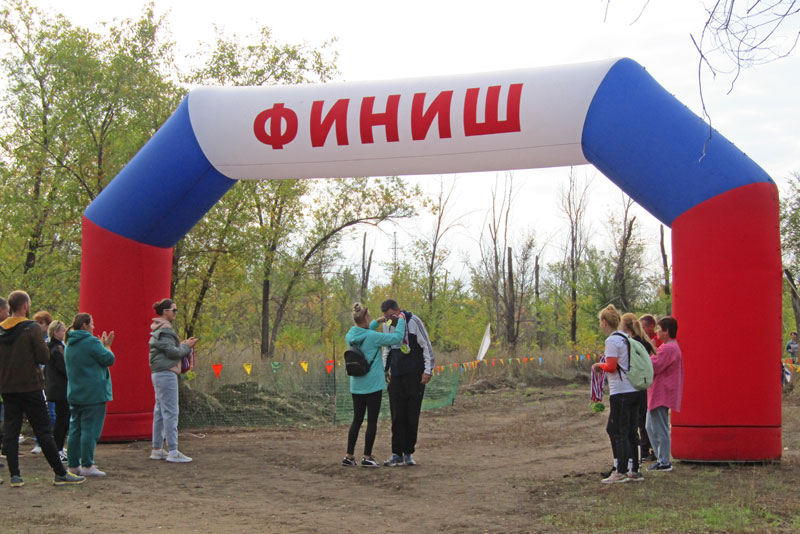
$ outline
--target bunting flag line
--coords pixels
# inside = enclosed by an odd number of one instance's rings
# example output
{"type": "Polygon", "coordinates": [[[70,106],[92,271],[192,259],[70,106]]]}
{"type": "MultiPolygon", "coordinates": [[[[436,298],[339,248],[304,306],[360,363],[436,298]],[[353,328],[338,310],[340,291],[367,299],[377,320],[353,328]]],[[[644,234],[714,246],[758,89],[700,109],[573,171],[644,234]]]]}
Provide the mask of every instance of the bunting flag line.
{"type": "MultiPolygon", "coordinates": [[[[545,359],[541,356],[536,357],[487,358],[458,363],[451,363],[435,366],[433,373],[438,375],[449,369],[463,373],[468,370],[477,370],[482,362],[486,366],[496,367],[498,361],[501,366],[512,365],[516,362],[517,365],[533,363],[536,359],[541,367],[545,359]]],[[[564,354],[558,357],[566,357],[572,362],[578,363],[585,361],[602,360],[603,355],[596,353],[588,353],[584,354],[564,354]]],[[[336,365],[341,366],[344,361],[337,359],[325,360],[326,373],[331,375],[336,365]]],[[[783,360],[783,365],[789,374],[800,371],[800,365],[793,364],[790,359],[783,360]]],[[[297,364],[307,373],[312,365],[310,361],[299,361],[297,362],[283,362],[285,367],[289,365],[293,367],[297,364]]],[[[241,363],[245,372],[249,377],[257,364],[249,363],[241,363]]],[[[211,365],[217,379],[219,378],[224,364],[220,363],[211,365]]],[[[270,362],[270,367],[274,374],[278,374],[282,362],[270,362]]]]}

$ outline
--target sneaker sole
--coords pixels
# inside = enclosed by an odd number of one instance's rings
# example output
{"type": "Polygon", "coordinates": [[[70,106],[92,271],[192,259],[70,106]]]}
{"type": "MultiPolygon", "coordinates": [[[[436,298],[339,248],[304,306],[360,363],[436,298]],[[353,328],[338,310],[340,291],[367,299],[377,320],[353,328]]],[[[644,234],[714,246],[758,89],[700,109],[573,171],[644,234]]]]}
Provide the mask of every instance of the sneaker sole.
{"type": "Polygon", "coordinates": [[[10,486],[15,488],[18,487],[22,487],[24,486],[24,482],[20,482],[22,483],[11,483],[10,486]]]}
{"type": "Polygon", "coordinates": [[[53,484],[54,486],[71,485],[77,485],[82,484],[86,481],[85,477],[83,480],[77,481],[54,481],[53,484]]]}
{"type": "Polygon", "coordinates": [[[193,460],[179,460],[171,459],[167,458],[166,461],[170,463],[189,463],[193,460]]]}

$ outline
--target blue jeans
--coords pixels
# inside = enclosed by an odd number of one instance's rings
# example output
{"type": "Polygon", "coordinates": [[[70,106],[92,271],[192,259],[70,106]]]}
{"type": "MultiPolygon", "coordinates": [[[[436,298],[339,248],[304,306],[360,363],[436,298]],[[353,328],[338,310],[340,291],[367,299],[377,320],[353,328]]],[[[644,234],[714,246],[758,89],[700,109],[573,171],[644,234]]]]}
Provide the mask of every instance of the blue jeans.
{"type": "Polygon", "coordinates": [[[155,392],[155,401],[153,421],[152,448],[161,449],[165,439],[168,451],[176,451],[178,447],[178,430],[177,432],[179,410],[178,399],[178,374],[168,370],[150,374],[155,392]]]}

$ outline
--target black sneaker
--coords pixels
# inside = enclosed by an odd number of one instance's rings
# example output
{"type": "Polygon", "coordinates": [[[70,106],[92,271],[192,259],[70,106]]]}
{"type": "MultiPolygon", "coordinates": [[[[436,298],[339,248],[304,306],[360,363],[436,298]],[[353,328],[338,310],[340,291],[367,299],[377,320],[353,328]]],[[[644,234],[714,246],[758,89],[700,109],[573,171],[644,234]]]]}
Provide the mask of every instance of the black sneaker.
{"type": "Polygon", "coordinates": [[[350,458],[346,456],[342,461],[341,465],[346,467],[355,466],[357,465],[356,461],[354,458],[350,458]]]}
{"type": "Polygon", "coordinates": [[[375,467],[375,468],[379,467],[379,463],[372,457],[363,457],[361,461],[361,466],[364,467],[375,467]]]}
{"type": "Polygon", "coordinates": [[[659,463],[657,463],[650,465],[646,470],[650,471],[669,472],[673,470],[671,463],[664,465],[663,465],[659,463]]]}

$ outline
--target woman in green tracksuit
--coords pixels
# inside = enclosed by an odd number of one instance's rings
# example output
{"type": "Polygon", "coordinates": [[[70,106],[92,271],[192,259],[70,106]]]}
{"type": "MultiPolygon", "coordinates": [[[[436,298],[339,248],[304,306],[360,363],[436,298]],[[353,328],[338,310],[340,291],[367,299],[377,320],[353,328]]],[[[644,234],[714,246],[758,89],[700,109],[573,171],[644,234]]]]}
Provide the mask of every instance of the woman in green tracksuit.
{"type": "Polygon", "coordinates": [[[386,387],[386,382],[382,354],[382,347],[402,343],[405,332],[405,319],[401,313],[394,333],[382,333],[376,331],[378,323],[387,320],[382,316],[379,321],[371,320],[368,309],[355,302],[353,309],[353,320],[355,324],[346,335],[347,344],[359,346],[370,366],[368,373],[360,377],[350,376],[350,386],[354,409],[354,417],[349,430],[346,455],[342,462],[342,466],[355,466],[354,449],[365,412],[369,412],[365,439],[364,456],[361,461],[362,467],[379,467],[378,462],[372,457],[372,450],[377,430],[377,423],[383,391],[386,387]]]}
{"type": "Polygon", "coordinates": [[[94,460],[94,452],[103,427],[106,410],[106,403],[112,400],[112,386],[109,369],[115,359],[114,354],[109,350],[114,338],[114,331],[107,335],[104,331],[99,339],[93,335],[94,325],[91,315],[79,312],[75,317],[68,333],[65,355],[67,378],[67,399],[71,411],[68,445],[68,468],[70,472],[83,476],[106,476],[96,466],[94,460]]]}

